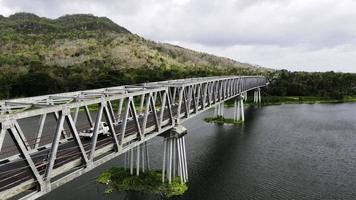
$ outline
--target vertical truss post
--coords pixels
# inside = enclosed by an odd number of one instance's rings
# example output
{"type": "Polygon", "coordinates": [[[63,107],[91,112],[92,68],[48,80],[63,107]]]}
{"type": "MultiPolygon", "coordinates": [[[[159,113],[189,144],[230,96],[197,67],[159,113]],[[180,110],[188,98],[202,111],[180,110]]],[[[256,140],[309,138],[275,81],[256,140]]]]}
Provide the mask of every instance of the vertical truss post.
{"type": "Polygon", "coordinates": [[[142,116],[143,112],[144,101],[145,99],[145,94],[142,94],[141,96],[140,103],[140,107],[139,114],[141,114],[142,116]]]}
{"type": "Polygon", "coordinates": [[[191,116],[190,115],[191,105],[193,93],[193,87],[191,84],[188,88],[187,101],[188,101],[187,108],[187,117],[191,116]]]}
{"type": "Polygon", "coordinates": [[[78,118],[80,109],[79,105],[75,110],[74,117],[74,122],[76,125],[78,118]]]}
{"type": "Polygon", "coordinates": [[[167,92],[166,90],[163,94],[163,96],[161,100],[162,100],[161,105],[160,116],[159,123],[159,127],[158,131],[159,130],[162,128],[162,124],[164,116],[165,106],[166,108],[166,102],[167,92]]]}
{"type": "Polygon", "coordinates": [[[39,128],[37,132],[37,135],[35,143],[34,149],[37,149],[39,147],[41,138],[42,136],[44,126],[47,114],[46,112],[45,114],[41,115],[40,120],[39,128]]]}
{"type": "Polygon", "coordinates": [[[145,112],[143,117],[143,121],[141,131],[142,129],[142,135],[145,136],[146,132],[147,121],[148,119],[150,104],[152,96],[152,92],[151,91],[148,95],[148,96],[145,107],[145,112]]]}
{"type": "Polygon", "coordinates": [[[123,104],[123,98],[120,98],[118,104],[117,120],[116,122],[119,122],[121,120],[121,116],[123,104]]]}
{"type": "Polygon", "coordinates": [[[0,129],[1,127],[0,134],[0,153],[1,151],[5,137],[7,130],[2,127],[3,126],[1,123],[0,129]]]}
{"type": "Polygon", "coordinates": [[[177,87],[175,87],[173,88],[173,92],[172,105],[173,105],[177,102],[175,101],[176,99],[177,87]]]}
{"type": "Polygon", "coordinates": [[[152,112],[153,115],[156,128],[157,131],[160,130],[160,125],[158,117],[155,103],[156,101],[154,99],[154,97],[150,99],[150,103],[152,112]]]}
{"type": "Polygon", "coordinates": [[[183,101],[183,96],[184,90],[183,92],[184,88],[185,87],[181,87],[179,91],[178,107],[177,112],[176,120],[177,122],[175,123],[179,124],[180,118],[181,108],[183,101]]]}

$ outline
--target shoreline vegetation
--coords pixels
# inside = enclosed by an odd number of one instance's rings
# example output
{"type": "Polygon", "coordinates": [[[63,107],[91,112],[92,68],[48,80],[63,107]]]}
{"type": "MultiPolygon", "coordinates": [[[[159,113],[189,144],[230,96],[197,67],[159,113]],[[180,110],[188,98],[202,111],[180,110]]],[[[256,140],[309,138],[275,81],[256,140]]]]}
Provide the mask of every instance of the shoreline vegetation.
{"type": "Polygon", "coordinates": [[[215,117],[209,117],[204,119],[205,122],[210,123],[214,123],[220,125],[228,124],[237,125],[242,123],[242,121],[240,120],[236,120],[229,118],[225,118],[222,116],[219,116],[215,117]]]}
{"type": "Polygon", "coordinates": [[[179,196],[184,194],[188,189],[187,183],[181,183],[179,177],[173,178],[171,184],[166,183],[162,183],[161,171],[157,170],[152,170],[144,172],[141,172],[139,176],[131,175],[129,170],[123,168],[113,167],[101,173],[96,179],[97,183],[106,185],[105,193],[110,194],[115,191],[133,191],[153,194],[168,198],[175,196],[179,196]]]}
{"type": "MultiPolygon", "coordinates": [[[[272,105],[293,104],[325,104],[346,103],[356,103],[356,96],[343,96],[345,97],[339,99],[335,99],[327,97],[307,96],[262,96],[262,100],[261,105],[264,106],[272,105]]],[[[234,105],[234,101],[232,100],[228,100],[230,101],[226,101],[225,105],[228,107],[233,107],[234,105]]],[[[249,100],[244,104],[248,106],[251,105],[255,105],[252,100],[251,101],[249,96],[249,100]]]]}

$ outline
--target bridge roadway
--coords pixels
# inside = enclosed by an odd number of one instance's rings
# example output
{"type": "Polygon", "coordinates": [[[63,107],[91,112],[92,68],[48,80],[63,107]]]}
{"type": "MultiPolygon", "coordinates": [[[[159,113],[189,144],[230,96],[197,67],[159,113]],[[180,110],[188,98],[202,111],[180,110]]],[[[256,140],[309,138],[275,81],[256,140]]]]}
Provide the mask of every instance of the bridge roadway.
{"type": "MultiPolygon", "coordinates": [[[[18,150],[19,154],[0,161],[0,196],[4,199],[13,198],[34,199],[39,197],[109,160],[171,129],[185,120],[233,98],[237,100],[236,96],[245,96],[246,92],[264,87],[267,83],[265,77],[255,76],[228,76],[226,77],[209,77],[186,79],[148,83],[137,86],[125,86],[42,96],[11,100],[0,101],[0,154],[7,154],[2,148],[5,134],[9,133],[13,139],[18,150]],[[61,140],[62,131],[48,134],[53,137],[53,142],[46,145],[32,147],[27,143],[26,136],[17,121],[37,116],[45,119],[40,124],[39,130],[43,129],[43,126],[55,126],[44,122],[47,114],[56,114],[61,113],[59,119],[68,120],[73,137],[61,140]],[[89,105],[99,105],[96,113],[104,113],[109,126],[114,128],[110,133],[115,132],[115,137],[98,135],[98,130],[94,128],[94,140],[82,137],[77,141],[79,128],[75,125],[79,113],[86,113],[90,119],[89,105]],[[134,100],[138,100],[141,97],[141,115],[136,114],[134,100]],[[111,103],[118,100],[118,107],[124,112],[123,117],[121,111],[115,112],[111,103]],[[119,122],[115,122],[115,116],[121,116],[119,122]],[[73,121],[71,111],[76,110],[73,121]],[[104,111],[100,111],[99,107],[103,107],[104,111]],[[84,108],[84,112],[78,112],[84,108]],[[160,101],[156,100],[157,95],[160,101]],[[97,135],[97,142],[94,141],[97,135]]],[[[92,121],[83,129],[89,129],[93,125],[92,121]]],[[[57,118],[57,127],[64,127],[57,118]]],[[[100,114],[96,114],[96,120],[101,120],[100,114]]],[[[36,139],[41,139],[40,131],[36,139]]]]}

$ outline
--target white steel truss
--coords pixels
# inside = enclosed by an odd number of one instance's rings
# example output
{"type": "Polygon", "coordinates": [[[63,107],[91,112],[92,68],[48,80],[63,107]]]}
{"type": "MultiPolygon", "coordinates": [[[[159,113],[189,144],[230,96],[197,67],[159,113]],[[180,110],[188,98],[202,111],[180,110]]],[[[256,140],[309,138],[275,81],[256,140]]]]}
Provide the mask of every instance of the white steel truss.
{"type": "Polygon", "coordinates": [[[207,77],[173,80],[90,90],[0,101],[0,196],[5,199],[30,191],[30,193],[20,197],[24,199],[34,199],[43,195],[71,180],[89,171],[105,162],[137,147],[146,145],[147,141],[169,130],[188,119],[218,104],[241,95],[246,92],[266,86],[266,78],[259,76],[226,76],[224,77],[207,77]],[[91,135],[87,138],[81,135],[86,133],[91,135]]]}

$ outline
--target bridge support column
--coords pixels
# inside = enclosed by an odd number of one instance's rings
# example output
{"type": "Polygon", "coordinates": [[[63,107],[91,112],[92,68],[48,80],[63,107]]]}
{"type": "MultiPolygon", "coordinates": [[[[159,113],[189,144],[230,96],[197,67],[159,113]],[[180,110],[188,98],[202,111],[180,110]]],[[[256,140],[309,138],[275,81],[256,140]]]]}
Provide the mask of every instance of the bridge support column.
{"type": "Polygon", "coordinates": [[[258,98],[259,100],[258,94],[258,90],[255,90],[254,93],[254,103],[258,103],[258,98]]]}
{"type": "Polygon", "coordinates": [[[234,113],[233,111],[234,115],[234,121],[236,121],[240,120],[241,113],[240,112],[240,101],[238,97],[237,96],[234,100],[234,113]]]}
{"type": "Polygon", "coordinates": [[[162,182],[168,181],[169,185],[171,183],[173,178],[174,178],[178,175],[180,178],[182,184],[188,181],[188,176],[186,156],[185,143],[184,135],[187,135],[187,130],[183,126],[179,125],[162,135],[164,136],[163,160],[162,167],[162,182]]]}
{"type": "Polygon", "coordinates": [[[235,97],[234,108],[234,120],[237,121],[241,120],[241,122],[244,122],[245,121],[244,110],[244,99],[243,95],[242,95],[235,97]]]}
{"type": "Polygon", "coordinates": [[[217,117],[219,112],[218,109],[219,111],[219,105],[218,104],[214,106],[214,117],[217,117]]]}
{"type": "Polygon", "coordinates": [[[224,102],[223,102],[219,104],[220,108],[220,111],[219,116],[224,116],[224,102]]]}
{"type": "Polygon", "coordinates": [[[261,89],[259,88],[255,90],[254,93],[254,103],[257,103],[255,104],[260,103],[261,103],[261,89]]]}
{"type": "Polygon", "coordinates": [[[262,102],[261,93],[261,88],[258,88],[257,94],[258,98],[257,102],[258,100],[258,103],[260,103],[262,102]]]}
{"type": "Polygon", "coordinates": [[[140,171],[145,172],[145,170],[149,170],[149,157],[148,146],[146,142],[145,142],[136,147],[134,147],[126,152],[124,154],[124,168],[127,169],[129,168],[131,176],[132,175],[134,174],[134,168],[136,173],[136,175],[139,176],[140,172],[140,171]]]}
{"type": "Polygon", "coordinates": [[[244,99],[243,95],[242,95],[235,97],[234,108],[234,119],[235,121],[239,121],[239,119],[242,123],[243,122],[245,121],[244,108],[244,99]]]}
{"type": "Polygon", "coordinates": [[[224,116],[224,102],[220,103],[219,103],[215,106],[214,115],[215,117],[224,116]]]}

